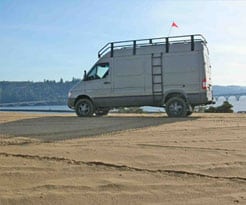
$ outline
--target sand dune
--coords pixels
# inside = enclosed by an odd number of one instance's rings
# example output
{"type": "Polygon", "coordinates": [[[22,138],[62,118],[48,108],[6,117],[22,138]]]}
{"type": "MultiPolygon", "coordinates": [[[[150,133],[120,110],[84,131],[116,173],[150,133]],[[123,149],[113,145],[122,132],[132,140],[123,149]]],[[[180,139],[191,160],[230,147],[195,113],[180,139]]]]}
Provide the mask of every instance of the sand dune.
{"type": "Polygon", "coordinates": [[[246,204],[246,114],[196,114],[190,118],[176,119],[171,119],[163,115],[154,114],[148,115],[144,114],[134,115],[114,115],[98,118],[77,118],[70,114],[39,114],[7,113],[1,112],[0,120],[0,204],[117,204],[246,204]]]}

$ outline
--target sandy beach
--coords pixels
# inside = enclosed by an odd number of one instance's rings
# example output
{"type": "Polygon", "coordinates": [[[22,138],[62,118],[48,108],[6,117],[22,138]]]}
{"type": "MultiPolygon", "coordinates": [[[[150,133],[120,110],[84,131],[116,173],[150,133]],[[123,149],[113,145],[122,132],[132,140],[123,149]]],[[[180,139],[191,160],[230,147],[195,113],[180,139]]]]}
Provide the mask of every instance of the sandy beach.
{"type": "Polygon", "coordinates": [[[195,114],[188,118],[174,119],[169,118],[164,114],[112,114],[104,117],[78,118],[73,114],[45,114],[5,112],[0,112],[0,205],[19,204],[45,204],[84,204],[88,205],[103,204],[124,204],[208,204],[246,204],[246,114],[195,114]]]}

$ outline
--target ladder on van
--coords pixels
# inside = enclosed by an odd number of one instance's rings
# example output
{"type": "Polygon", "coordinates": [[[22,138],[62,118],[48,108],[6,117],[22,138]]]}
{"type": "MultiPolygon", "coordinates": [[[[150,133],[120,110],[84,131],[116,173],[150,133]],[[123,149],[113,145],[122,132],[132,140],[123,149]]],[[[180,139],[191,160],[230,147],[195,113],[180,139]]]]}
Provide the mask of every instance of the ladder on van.
{"type": "Polygon", "coordinates": [[[163,93],[163,58],[163,54],[162,52],[160,53],[152,53],[151,58],[152,79],[152,85],[153,103],[154,105],[159,103],[162,99],[163,93]]]}

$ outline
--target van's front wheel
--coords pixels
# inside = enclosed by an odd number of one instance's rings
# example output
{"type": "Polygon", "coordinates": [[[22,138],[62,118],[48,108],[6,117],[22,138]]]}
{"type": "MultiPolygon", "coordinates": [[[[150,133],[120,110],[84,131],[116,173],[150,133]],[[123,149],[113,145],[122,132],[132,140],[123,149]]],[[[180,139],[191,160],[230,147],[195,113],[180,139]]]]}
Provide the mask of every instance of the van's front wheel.
{"type": "Polygon", "coordinates": [[[187,105],[184,99],[183,99],[179,97],[173,97],[171,98],[167,101],[166,106],[165,108],[168,116],[171,117],[186,117],[187,115],[187,105]]]}
{"type": "Polygon", "coordinates": [[[78,117],[89,117],[93,115],[94,111],[94,106],[92,102],[88,99],[79,99],[76,104],[75,109],[76,113],[78,117]]]}

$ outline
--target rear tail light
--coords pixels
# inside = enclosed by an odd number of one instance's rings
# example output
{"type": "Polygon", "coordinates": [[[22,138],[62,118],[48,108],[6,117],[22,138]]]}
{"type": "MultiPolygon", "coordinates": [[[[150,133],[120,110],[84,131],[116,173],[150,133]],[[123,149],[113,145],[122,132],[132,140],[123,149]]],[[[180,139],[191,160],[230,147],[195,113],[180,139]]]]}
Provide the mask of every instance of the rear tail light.
{"type": "Polygon", "coordinates": [[[208,87],[208,83],[206,79],[207,78],[203,79],[202,84],[202,89],[206,90],[208,87]]]}

